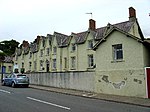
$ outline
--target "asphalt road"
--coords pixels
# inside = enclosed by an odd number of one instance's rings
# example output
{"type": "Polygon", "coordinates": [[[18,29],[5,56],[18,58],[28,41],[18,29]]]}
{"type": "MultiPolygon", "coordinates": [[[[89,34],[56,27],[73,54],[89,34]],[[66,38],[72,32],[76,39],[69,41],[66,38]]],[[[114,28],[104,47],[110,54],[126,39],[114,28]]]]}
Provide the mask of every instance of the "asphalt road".
{"type": "Polygon", "coordinates": [[[45,91],[29,88],[13,88],[4,86],[0,86],[0,112],[150,112],[150,108],[143,107],[132,105],[125,104],[112,102],[94,99],[87,98],[62,94],[51,92],[45,91]]]}

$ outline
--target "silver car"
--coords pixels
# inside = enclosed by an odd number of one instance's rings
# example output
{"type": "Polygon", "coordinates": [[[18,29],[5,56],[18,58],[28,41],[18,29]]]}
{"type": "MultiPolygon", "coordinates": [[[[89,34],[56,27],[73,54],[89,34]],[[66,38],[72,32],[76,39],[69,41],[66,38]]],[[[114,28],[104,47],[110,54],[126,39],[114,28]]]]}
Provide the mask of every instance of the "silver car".
{"type": "Polygon", "coordinates": [[[19,86],[19,85],[22,86],[28,87],[29,85],[29,79],[26,75],[22,74],[18,74],[12,73],[11,75],[7,76],[4,78],[3,77],[2,84],[3,86],[6,85],[14,87],[19,86]]]}

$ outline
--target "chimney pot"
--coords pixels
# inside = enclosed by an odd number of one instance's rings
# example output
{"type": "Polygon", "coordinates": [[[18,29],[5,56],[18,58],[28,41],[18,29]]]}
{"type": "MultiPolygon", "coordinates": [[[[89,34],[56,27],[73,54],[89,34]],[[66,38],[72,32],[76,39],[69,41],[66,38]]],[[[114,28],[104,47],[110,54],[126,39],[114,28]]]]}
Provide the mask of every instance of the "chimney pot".
{"type": "Polygon", "coordinates": [[[90,19],[89,22],[89,29],[92,30],[96,30],[96,21],[92,19],[90,19]]]}

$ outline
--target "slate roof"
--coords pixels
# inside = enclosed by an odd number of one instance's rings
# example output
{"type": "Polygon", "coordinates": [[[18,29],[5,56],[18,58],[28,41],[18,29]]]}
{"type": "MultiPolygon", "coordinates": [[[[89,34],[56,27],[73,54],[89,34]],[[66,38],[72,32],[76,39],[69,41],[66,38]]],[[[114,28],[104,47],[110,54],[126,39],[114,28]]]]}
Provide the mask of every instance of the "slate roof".
{"type": "Polygon", "coordinates": [[[38,47],[37,43],[31,43],[30,46],[30,50],[33,54],[34,53],[38,51],[38,47]]]}
{"type": "Polygon", "coordinates": [[[4,62],[7,63],[12,63],[13,61],[13,57],[9,56],[5,56],[4,62]]]}
{"type": "MultiPolygon", "coordinates": [[[[134,23],[135,22],[129,21],[124,21],[126,22],[116,23],[118,24],[114,24],[112,25],[118,28],[124,32],[129,32],[131,28],[134,23]]],[[[109,22],[107,26],[96,29],[95,35],[95,39],[98,40],[102,39],[104,37],[105,33],[105,31],[106,31],[109,24],[109,22]]]]}
{"type": "Polygon", "coordinates": [[[88,31],[84,31],[86,32],[74,33],[73,32],[74,37],[73,38],[75,39],[75,43],[78,44],[84,43],[86,40],[87,35],[88,31]]]}
{"type": "Polygon", "coordinates": [[[54,35],[56,38],[57,43],[59,47],[64,47],[68,46],[69,42],[70,36],[56,32],[54,32],[54,35]]]}

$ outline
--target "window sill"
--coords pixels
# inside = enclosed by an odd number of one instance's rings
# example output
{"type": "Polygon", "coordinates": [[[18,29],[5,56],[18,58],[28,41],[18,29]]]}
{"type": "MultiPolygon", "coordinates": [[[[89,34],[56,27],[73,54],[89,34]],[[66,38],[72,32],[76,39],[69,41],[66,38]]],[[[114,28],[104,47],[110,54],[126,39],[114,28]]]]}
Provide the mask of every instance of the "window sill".
{"type": "Polygon", "coordinates": [[[55,68],[53,68],[52,71],[57,71],[57,69],[55,68]]]}
{"type": "Polygon", "coordinates": [[[119,60],[114,60],[110,62],[112,63],[116,63],[120,62],[124,62],[126,61],[121,59],[119,60]]]}
{"type": "Polygon", "coordinates": [[[87,50],[94,50],[91,48],[87,48],[87,50]]]}
{"type": "Polygon", "coordinates": [[[70,70],[77,70],[75,68],[71,68],[70,70]]]}
{"type": "Polygon", "coordinates": [[[76,51],[71,51],[69,52],[74,53],[76,51]]]}

